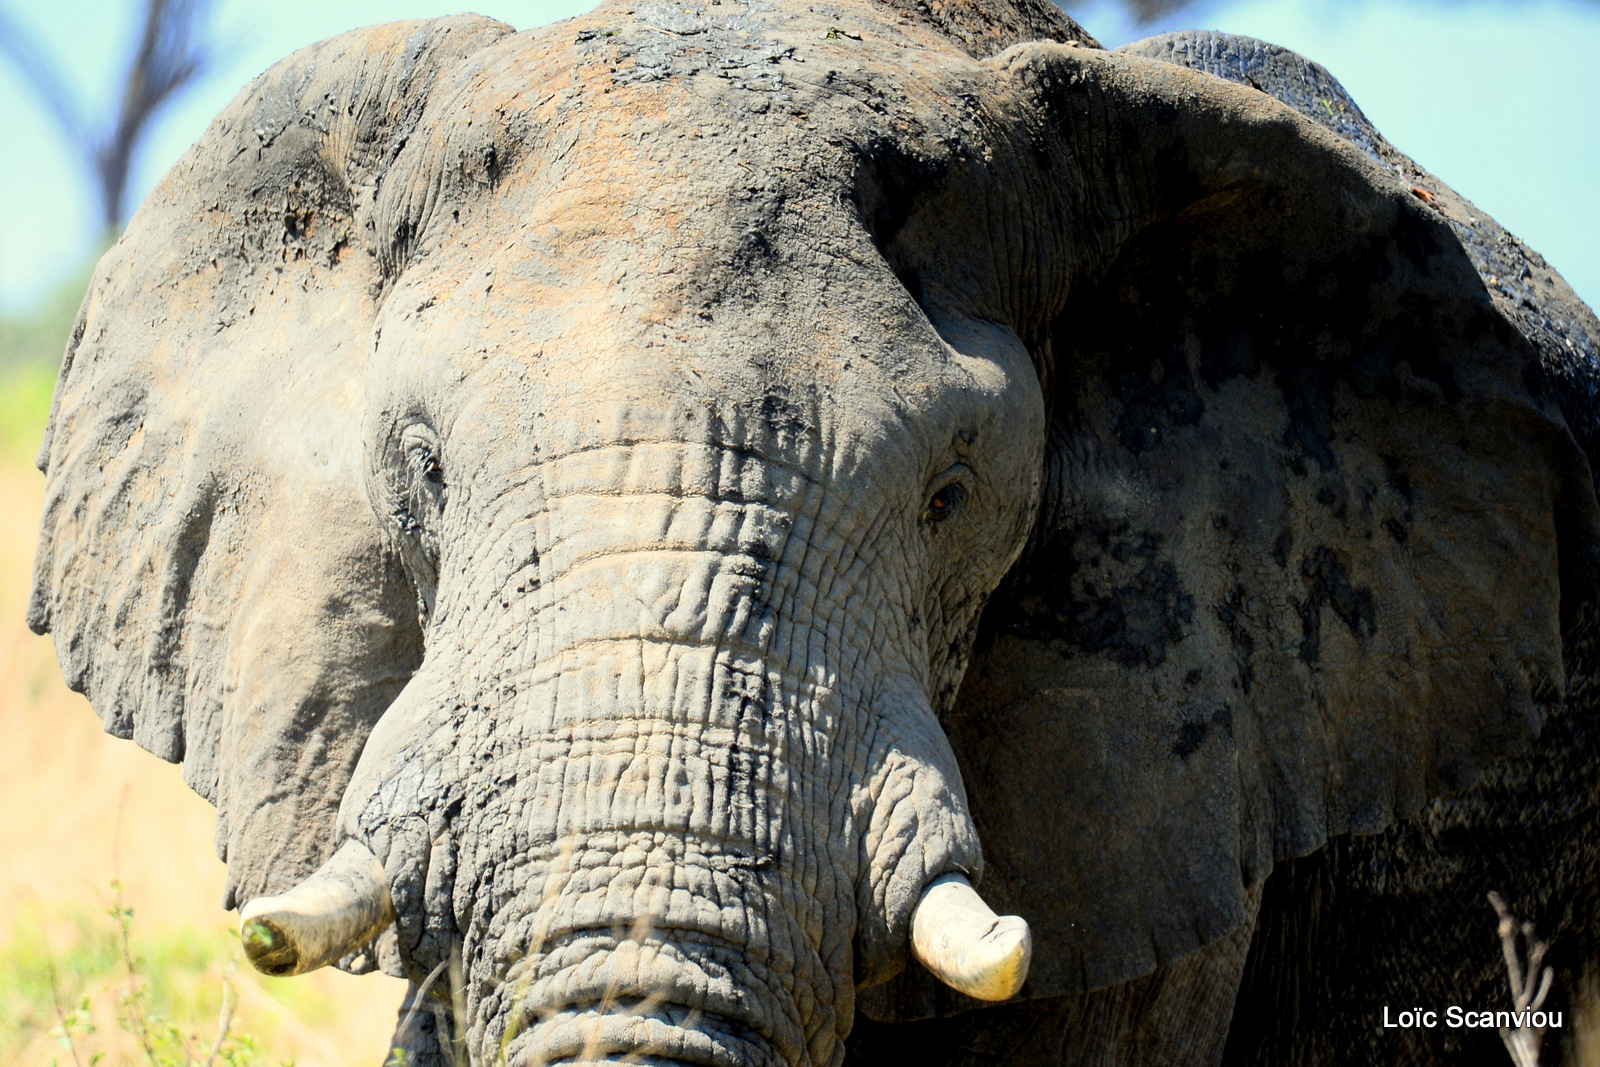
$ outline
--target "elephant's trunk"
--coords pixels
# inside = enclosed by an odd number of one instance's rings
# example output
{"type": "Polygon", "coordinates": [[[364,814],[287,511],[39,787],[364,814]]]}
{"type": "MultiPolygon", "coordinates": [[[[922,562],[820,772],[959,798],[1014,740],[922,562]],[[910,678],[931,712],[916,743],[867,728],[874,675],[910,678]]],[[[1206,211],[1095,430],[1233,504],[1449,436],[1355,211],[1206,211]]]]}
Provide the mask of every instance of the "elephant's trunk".
{"type": "Polygon", "coordinates": [[[612,1062],[616,1060],[692,1064],[708,1067],[787,1067],[828,1063],[835,1034],[816,1035],[813,1003],[797,1003],[794,987],[811,981],[803,964],[790,972],[779,959],[734,941],[708,936],[703,928],[655,929],[642,919],[630,930],[593,929],[567,932],[509,969],[502,985],[504,999],[479,1006],[489,1041],[506,1050],[509,1063],[612,1062]]]}
{"type": "MultiPolygon", "coordinates": [[[[853,502],[835,503],[803,455],[782,468],[764,464],[755,445],[663,441],[660,431],[633,430],[622,443],[585,443],[539,466],[541,500],[458,491],[485,508],[477,542],[442,560],[426,663],[371,736],[341,812],[341,827],[382,857],[396,905],[400,954],[419,975],[458,952],[463,970],[461,1036],[477,1060],[540,1063],[643,1056],[652,1062],[818,1067],[834,1062],[854,1016],[855,986],[888,977],[906,963],[914,910],[931,880],[982,865],[954,759],[929,702],[924,623],[903,575],[865,563],[860,539],[877,534],[853,502]]],[[[1005,987],[1019,970],[1013,943],[982,959],[987,926],[947,922],[960,908],[923,909],[939,949],[924,957],[942,974],[980,992],[1005,987]]]]}
{"type": "Polygon", "coordinates": [[[511,1063],[584,1062],[633,1057],[701,1065],[819,1065],[828,1063],[851,1022],[859,849],[848,805],[830,801],[827,786],[826,740],[811,733],[815,719],[837,712],[757,658],[701,645],[643,646],[652,666],[604,640],[568,654],[572,661],[519,695],[519,740],[474,779],[500,792],[470,820],[455,850],[455,898],[473,905],[455,916],[468,975],[497,975],[493,988],[467,991],[471,1044],[485,1054],[503,1046],[511,1063]],[[629,679],[670,679],[672,685],[613,703],[629,679]],[[545,758],[516,766],[521,746],[539,748],[545,758]],[[603,679],[606,693],[582,683],[603,679]]]}

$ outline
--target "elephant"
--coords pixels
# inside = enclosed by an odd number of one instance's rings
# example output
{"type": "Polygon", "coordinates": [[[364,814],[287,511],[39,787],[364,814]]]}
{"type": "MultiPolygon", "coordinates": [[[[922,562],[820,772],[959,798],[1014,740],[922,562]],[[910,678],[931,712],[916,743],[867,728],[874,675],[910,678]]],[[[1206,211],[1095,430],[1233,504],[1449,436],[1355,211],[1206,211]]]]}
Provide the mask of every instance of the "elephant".
{"type": "MultiPolygon", "coordinates": [[[[1600,740],[1592,710],[1600,527],[1590,455],[1600,421],[1600,323],[1543,260],[1386,142],[1324,69],[1259,41],[1189,32],[1108,51],[1046,0],[605,2],[587,17],[522,32],[475,15],[355,30],[293,54],[247,86],[162,181],[97,268],[67,348],[39,464],[47,484],[29,619],[112,732],[173,763],[217,810],[216,843],[249,957],[267,973],[380,969],[410,982],[394,1044],[409,1064],[657,1063],[733,1067],[883,1064],[1502,1062],[1495,1031],[1383,1029],[1384,1005],[1509,1007],[1485,891],[1498,890],[1551,941],[1552,1009],[1570,1017],[1596,945],[1600,740]]],[[[1546,1034],[1546,1061],[1570,1054],[1571,1026],[1546,1034]]]]}

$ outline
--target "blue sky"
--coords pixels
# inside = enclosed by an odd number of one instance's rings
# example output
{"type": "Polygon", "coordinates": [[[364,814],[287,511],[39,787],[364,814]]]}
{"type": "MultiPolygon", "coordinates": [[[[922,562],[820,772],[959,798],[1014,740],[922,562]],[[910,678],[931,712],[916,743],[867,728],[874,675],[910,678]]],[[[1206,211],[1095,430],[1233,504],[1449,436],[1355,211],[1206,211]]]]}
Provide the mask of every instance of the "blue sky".
{"type": "MultiPolygon", "coordinates": [[[[1168,24],[1137,29],[1107,0],[1096,0],[1072,12],[1094,35],[1113,46],[1164,28],[1202,27],[1247,34],[1293,48],[1328,66],[1391,140],[1545,255],[1591,305],[1600,304],[1600,4],[1590,0],[1213,0],[1191,7],[1168,24]]],[[[7,150],[0,154],[0,310],[21,311],[80,269],[95,244],[94,202],[88,183],[42,109],[7,66],[0,66],[0,106],[7,150]]],[[[227,52],[211,76],[163,116],[136,167],[132,203],[137,202],[242,85],[294,48],[359,25],[460,11],[463,0],[220,0],[214,24],[227,52]]],[[[109,100],[122,67],[136,0],[12,0],[13,10],[53,47],[85,104],[109,100]]],[[[593,0],[481,0],[470,8],[524,28],[579,14],[593,6],[593,0]]]]}

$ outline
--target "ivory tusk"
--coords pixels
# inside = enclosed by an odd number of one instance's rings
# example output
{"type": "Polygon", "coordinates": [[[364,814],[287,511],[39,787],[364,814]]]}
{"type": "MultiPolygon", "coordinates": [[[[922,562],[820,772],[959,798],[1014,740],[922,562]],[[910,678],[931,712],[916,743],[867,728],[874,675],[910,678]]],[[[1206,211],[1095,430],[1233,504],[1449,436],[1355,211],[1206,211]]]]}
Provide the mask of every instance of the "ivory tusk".
{"type": "Polygon", "coordinates": [[[395,920],[395,913],[382,866],[368,848],[352,838],[310,877],[285,894],[254,898],[242,908],[240,934],[245,951],[255,969],[272,976],[298,975],[327,965],[367,943],[395,920]]]}
{"type": "Polygon", "coordinates": [[[1026,978],[1031,960],[1031,935],[1027,922],[1018,916],[998,916],[987,906],[965,876],[955,872],[933,879],[925,888],[911,918],[911,941],[913,956],[944,984],[973,998],[1001,1002],[1017,994],[1026,978]]]}

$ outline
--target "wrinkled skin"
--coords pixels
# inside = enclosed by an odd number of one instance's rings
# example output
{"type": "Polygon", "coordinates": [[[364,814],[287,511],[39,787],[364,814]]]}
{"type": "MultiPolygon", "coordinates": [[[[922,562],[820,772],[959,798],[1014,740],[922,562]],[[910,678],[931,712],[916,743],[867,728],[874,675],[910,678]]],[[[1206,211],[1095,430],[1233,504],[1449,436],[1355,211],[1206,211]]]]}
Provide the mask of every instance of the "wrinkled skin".
{"type": "MultiPolygon", "coordinates": [[[[476,16],[373,28],[299,52],[249,86],[166,180],[99,268],[68,355],[42,460],[50,481],[31,623],[55,632],[65,672],[117,732],[174,761],[217,807],[231,906],[296,885],[347,839],[377,856],[398,921],[342,963],[405,975],[427,1013],[396,1037],[423,1063],[454,1049],[474,1061],[808,1065],[883,1062],[914,1046],[930,1062],[1343,1062],[1366,1055],[1365,998],[1427,987],[1336,967],[1319,1036],[1276,1049],[1277,1030],[1244,1011],[1308,945],[1335,956],[1305,864],[1359,895],[1388,856],[1413,857],[1389,890],[1436,932],[1489,887],[1538,904],[1545,929],[1567,937],[1564,981],[1591,959],[1589,901],[1551,915],[1552,886],[1483,884],[1518,867],[1492,826],[1521,810],[1561,876],[1593,868],[1591,807],[1515,769],[1559,757],[1579,775],[1596,767],[1581,700],[1597,523],[1590,469],[1596,322],[1557,277],[1445,188],[1417,175],[1354,111],[1317,115],[1326,75],[1287,55],[1161,41],[1109,55],[1050,7],[956,2],[919,15],[859,0],[826,9],[727,1],[690,12],[646,3],[520,34],[476,16]],[[908,926],[923,887],[956,871],[1035,926],[1035,970],[1019,1004],[981,1011],[907,960],[908,926]],[[1413,825],[1460,828],[1449,862],[1413,825]]],[[[1492,940],[1465,926],[1428,944],[1432,974],[1485,990],[1497,965],[1492,940]]],[[[1412,1062],[1460,1051],[1416,1039],[1412,1062]]]]}

